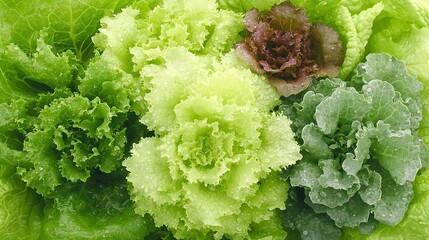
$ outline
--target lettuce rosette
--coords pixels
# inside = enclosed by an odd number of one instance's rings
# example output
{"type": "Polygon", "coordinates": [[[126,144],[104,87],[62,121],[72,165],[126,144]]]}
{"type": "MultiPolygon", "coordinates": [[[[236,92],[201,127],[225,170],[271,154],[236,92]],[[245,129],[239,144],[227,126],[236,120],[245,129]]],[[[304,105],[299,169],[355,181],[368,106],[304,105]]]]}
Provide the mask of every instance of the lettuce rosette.
{"type": "Polygon", "coordinates": [[[232,54],[228,54],[219,61],[215,58],[200,57],[189,52],[184,48],[169,48],[164,51],[159,60],[165,62],[165,66],[148,66],[141,71],[149,80],[151,87],[145,99],[148,103],[148,111],[141,120],[156,133],[154,137],[143,139],[133,147],[132,156],[123,162],[130,174],[127,179],[132,185],[132,197],[137,205],[136,211],[141,214],[149,213],[154,219],[156,225],[160,226],[164,225],[173,232],[174,236],[181,239],[195,239],[228,237],[235,239],[256,239],[265,235],[282,240],[285,236],[277,210],[284,209],[284,200],[287,194],[288,185],[278,177],[280,170],[295,163],[300,158],[299,147],[294,141],[288,118],[270,113],[270,109],[278,103],[279,97],[275,90],[265,81],[240,65],[237,58],[232,54]]]}
{"type": "Polygon", "coordinates": [[[350,82],[333,79],[324,79],[299,96],[289,99],[292,103],[285,102],[280,109],[293,120],[293,127],[301,144],[304,158],[286,173],[293,189],[294,197],[289,199],[287,215],[288,227],[299,230],[304,239],[306,232],[311,236],[324,236],[328,238],[326,230],[314,228],[303,223],[310,219],[317,219],[327,225],[331,223],[331,230],[338,238],[341,232],[333,227],[358,227],[362,233],[372,232],[380,224],[393,226],[398,224],[403,218],[413,197],[413,182],[422,166],[426,165],[427,149],[423,142],[418,136],[418,129],[421,118],[421,102],[419,94],[423,86],[416,78],[408,74],[403,64],[387,54],[368,54],[365,63],[361,63],[354,72],[350,82]],[[296,211],[296,208],[304,208],[304,211],[296,211]]]}
{"type": "Polygon", "coordinates": [[[428,161],[429,125],[428,68],[429,5],[427,0],[328,0],[324,1],[244,0],[147,0],[103,1],[83,0],[64,2],[48,0],[0,1],[0,179],[0,239],[398,239],[425,239],[429,237],[428,161]]]}

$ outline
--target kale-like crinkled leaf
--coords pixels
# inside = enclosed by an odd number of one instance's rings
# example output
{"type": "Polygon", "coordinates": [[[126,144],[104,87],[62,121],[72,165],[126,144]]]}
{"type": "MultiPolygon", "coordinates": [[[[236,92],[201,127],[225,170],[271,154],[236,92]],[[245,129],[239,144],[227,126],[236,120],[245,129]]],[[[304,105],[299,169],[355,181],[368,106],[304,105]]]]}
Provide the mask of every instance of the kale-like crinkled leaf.
{"type": "MultiPolygon", "coordinates": [[[[422,237],[429,236],[429,182],[429,170],[425,168],[416,178],[414,185],[414,195],[412,200],[404,217],[400,223],[394,226],[382,225],[373,232],[369,234],[362,234],[356,229],[347,228],[343,229],[343,234],[341,239],[375,240],[386,239],[392,239],[400,236],[405,239],[421,239],[422,237]]],[[[396,198],[401,196],[392,196],[395,191],[389,190],[391,191],[386,198],[394,197],[396,198]]],[[[389,207],[392,209],[396,208],[396,202],[391,202],[394,204],[389,207]]],[[[410,192],[410,189],[406,190],[410,192]]],[[[390,217],[388,214],[386,217],[390,217]]]]}
{"type": "MultiPolygon", "coordinates": [[[[351,78],[351,82],[342,83],[337,79],[326,79],[314,83],[307,92],[293,98],[286,99],[280,110],[294,120],[292,126],[301,145],[303,159],[286,172],[292,187],[303,190],[305,196],[302,200],[307,208],[318,214],[327,214],[338,228],[349,227],[358,227],[364,232],[373,230],[376,222],[386,225],[396,225],[402,220],[413,197],[412,183],[416,178],[426,159],[426,148],[417,134],[419,124],[421,120],[421,101],[419,95],[422,88],[421,83],[407,72],[402,62],[386,54],[368,54],[366,62],[359,64],[351,78]]],[[[304,231],[308,233],[316,231],[305,227],[299,228],[292,223],[300,232],[302,237],[306,238],[304,231]]],[[[291,220],[295,216],[285,216],[291,220]]]]}

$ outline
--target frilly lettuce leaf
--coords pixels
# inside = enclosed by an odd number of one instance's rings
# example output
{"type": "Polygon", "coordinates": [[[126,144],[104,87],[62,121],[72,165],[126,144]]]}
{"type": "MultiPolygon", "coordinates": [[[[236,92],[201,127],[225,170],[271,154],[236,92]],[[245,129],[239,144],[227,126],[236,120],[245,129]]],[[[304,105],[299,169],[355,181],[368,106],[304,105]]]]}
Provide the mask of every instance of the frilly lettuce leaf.
{"type": "MultiPolygon", "coordinates": [[[[368,54],[366,63],[361,63],[355,70],[349,84],[337,79],[326,79],[314,84],[305,94],[289,99],[279,108],[294,120],[292,127],[296,132],[302,148],[303,159],[287,171],[286,175],[289,179],[294,191],[301,192],[296,199],[290,201],[291,205],[301,209],[305,206],[315,212],[306,210],[307,214],[298,217],[296,221],[289,220],[290,228],[299,230],[303,239],[313,235],[326,233],[316,229],[311,229],[300,223],[300,219],[309,214],[315,216],[326,213],[337,227],[357,227],[363,232],[374,230],[377,221],[385,225],[396,225],[402,220],[413,197],[412,184],[426,160],[426,148],[417,134],[419,123],[422,119],[420,93],[422,86],[418,80],[407,72],[403,63],[386,54],[368,54]]],[[[294,216],[286,215],[287,220],[294,216]]]]}
{"type": "Polygon", "coordinates": [[[126,141],[126,129],[122,126],[125,119],[115,114],[106,103],[101,103],[98,97],[91,101],[81,96],[71,96],[66,98],[56,99],[47,107],[40,111],[39,117],[40,123],[36,125],[34,130],[27,134],[24,144],[24,150],[33,167],[29,168],[20,168],[20,172],[28,185],[37,189],[40,194],[49,195],[58,186],[68,180],[72,182],[85,181],[90,175],[91,169],[99,168],[102,172],[110,172],[118,168],[121,164],[120,160],[124,157],[124,149],[126,141]]]}
{"type": "Polygon", "coordinates": [[[37,192],[46,196],[53,194],[58,186],[87,180],[90,176],[92,171],[98,168],[104,172],[111,172],[121,166],[121,161],[125,156],[126,150],[130,148],[129,137],[136,135],[140,138],[145,132],[134,134],[127,130],[139,125],[134,112],[130,112],[131,108],[141,111],[142,107],[134,107],[137,101],[131,92],[140,85],[136,84],[132,85],[132,77],[117,69],[112,68],[99,58],[94,58],[86,71],[71,51],[55,54],[50,46],[46,44],[44,38],[39,38],[37,52],[30,54],[26,53],[15,45],[11,45],[0,53],[4,78],[1,78],[2,89],[5,93],[0,106],[2,113],[0,120],[0,134],[2,142],[9,148],[20,151],[24,157],[14,167],[30,187],[36,188],[37,192]],[[74,92],[76,88],[82,91],[74,92]]]}
{"type": "Polygon", "coordinates": [[[93,37],[94,44],[102,51],[105,58],[110,62],[128,72],[138,72],[146,65],[155,61],[161,50],[167,47],[183,46],[192,52],[198,54],[222,54],[227,52],[240,38],[239,32],[243,29],[242,19],[240,14],[225,10],[219,10],[215,0],[193,1],[177,1],[167,0],[152,8],[147,4],[136,4],[129,6],[113,17],[106,17],[101,20],[102,27],[99,29],[100,33],[93,37]]]}
{"type": "Polygon", "coordinates": [[[220,61],[214,56],[198,56],[181,47],[165,49],[158,58],[166,65],[148,66],[141,71],[150,81],[150,92],[144,97],[148,104],[148,110],[141,120],[155,131],[155,137],[143,139],[132,148],[132,156],[123,161],[129,173],[128,179],[132,186],[131,195],[137,206],[136,211],[141,214],[148,213],[152,215],[157,226],[165,225],[178,238],[220,238],[224,237],[252,239],[261,234],[254,231],[268,228],[266,233],[275,239],[283,239],[285,235],[275,209],[283,209],[288,187],[286,183],[278,178],[278,171],[294,163],[300,158],[299,147],[295,142],[290,127],[291,122],[285,117],[269,113],[271,109],[279,103],[279,96],[265,79],[252,73],[242,65],[234,52],[228,54],[220,61]]]}
{"type": "Polygon", "coordinates": [[[78,74],[77,63],[75,55],[69,51],[59,54],[53,53],[51,47],[45,43],[45,37],[40,37],[37,42],[37,51],[31,55],[26,53],[15,44],[11,44],[4,49],[0,50],[0,91],[1,93],[0,102],[7,102],[13,98],[36,99],[38,94],[61,87],[71,87],[73,84],[78,74]]]}

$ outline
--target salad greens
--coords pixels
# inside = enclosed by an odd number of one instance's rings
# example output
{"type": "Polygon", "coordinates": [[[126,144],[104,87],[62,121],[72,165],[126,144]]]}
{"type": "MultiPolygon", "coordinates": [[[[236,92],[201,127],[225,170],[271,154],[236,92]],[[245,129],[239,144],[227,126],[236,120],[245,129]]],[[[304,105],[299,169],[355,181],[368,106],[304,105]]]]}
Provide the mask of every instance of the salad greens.
{"type": "Polygon", "coordinates": [[[414,184],[414,198],[410,204],[403,220],[397,225],[393,227],[392,226],[382,225],[378,227],[375,231],[370,234],[362,235],[357,229],[344,229],[341,239],[392,239],[399,236],[405,239],[419,239],[426,236],[429,236],[429,223],[427,220],[429,217],[429,213],[428,209],[429,203],[429,172],[427,169],[415,178],[416,180],[414,184]]]}
{"type": "MultiPolygon", "coordinates": [[[[305,196],[298,196],[290,202],[287,209],[310,207],[315,212],[307,211],[307,214],[327,214],[337,227],[358,227],[365,233],[375,228],[377,222],[393,226],[401,221],[413,196],[412,182],[426,159],[427,151],[426,147],[418,136],[417,132],[421,118],[421,103],[419,95],[422,87],[418,80],[407,73],[404,64],[386,54],[368,54],[365,63],[360,63],[348,83],[337,79],[325,79],[311,86],[306,93],[285,100],[280,109],[293,120],[292,126],[301,144],[303,159],[290,169],[287,176],[294,191],[301,191],[305,196]],[[304,206],[299,201],[305,202],[304,206]]],[[[292,209],[290,214],[286,212],[288,222],[290,227],[298,229],[302,234],[320,230],[299,223],[311,217],[300,212],[295,216],[296,212],[292,209]]]]}
{"type": "Polygon", "coordinates": [[[256,9],[247,12],[244,19],[247,35],[243,41],[236,45],[237,54],[250,66],[252,70],[258,73],[267,75],[271,84],[276,87],[279,93],[286,97],[300,92],[306,89],[311,82],[313,78],[323,76],[336,77],[339,72],[339,66],[343,63],[344,57],[342,50],[342,45],[336,32],[331,28],[321,23],[315,24],[311,24],[303,9],[299,9],[288,2],[273,6],[269,12],[260,12],[256,9]]]}
{"type": "Polygon", "coordinates": [[[144,138],[132,148],[132,156],[123,162],[130,174],[127,179],[133,184],[132,197],[137,205],[136,211],[141,214],[150,213],[158,226],[166,225],[173,233],[175,237],[182,239],[197,239],[229,237],[235,239],[254,239],[253,233],[255,228],[265,234],[270,233],[274,239],[285,239],[285,234],[274,209],[283,209],[288,187],[286,183],[277,178],[278,171],[294,163],[301,158],[298,145],[294,142],[289,120],[285,117],[271,114],[270,109],[278,103],[278,94],[268,83],[241,66],[235,54],[227,54],[220,60],[197,56],[192,54],[182,47],[167,48],[161,56],[166,66],[158,67],[148,65],[142,71],[150,80],[152,86],[145,98],[148,103],[148,111],[141,120],[154,130],[156,137],[144,138]],[[273,229],[264,230],[268,226],[273,229]]]}
{"type": "Polygon", "coordinates": [[[99,20],[104,16],[116,12],[131,2],[128,0],[117,0],[113,1],[107,0],[84,0],[72,1],[38,0],[11,1],[3,0],[0,3],[0,16],[2,20],[0,24],[0,29],[2,29],[2,37],[0,41],[0,46],[5,47],[12,43],[17,45],[26,52],[35,52],[38,46],[37,42],[41,35],[46,34],[46,43],[55,49],[56,53],[60,53],[71,49],[76,55],[78,59],[87,60],[93,53],[93,45],[91,38],[99,27],[99,20]]]}
{"type": "Polygon", "coordinates": [[[338,32],[321,30],[318,35],[342,44],[344,55],[337,78],[316,79],[314,74],[309,88],[302,93],[282,98],[265,73],[259,73],[242,61],[238,44],[252,34],[246,12],[251,11],[266,14],[272,9],[282,9],[283,0],[144,0],[106,1],[0,0],[0,213],[0,239],[7,239],[355,239],[391,239],[399,236],[408,239],[423,239],[429,237],[429,200],[427,160],[429,137],[429,6],[427,0],[323,0],[290,0],[292,4],[306,11],[309,25],[325,26],[338,32]]]}
{"type": "MultiPolygon", "coordinates": [[[[42,197],[38,195],[31,189],[25,186],[25,185],[20,179],[14,178],[7,179],[3,178],[0,181],[0,206],[1,210],[0,215],[0,234],[3,239],[37,239],[40,234],[40,229],[43,219],[43,211],[44,205],[42,197]]],[[[2,156],[5,152],[2,148],[2,156]]]]}

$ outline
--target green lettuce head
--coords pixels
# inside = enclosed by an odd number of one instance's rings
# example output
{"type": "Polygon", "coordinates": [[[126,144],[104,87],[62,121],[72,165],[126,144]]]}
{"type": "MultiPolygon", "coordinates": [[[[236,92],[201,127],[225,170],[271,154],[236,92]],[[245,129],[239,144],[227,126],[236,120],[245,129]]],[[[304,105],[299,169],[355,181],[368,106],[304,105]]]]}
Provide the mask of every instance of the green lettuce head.
{"type": "Polygon", "coordinates": [[[299,147],[293,139],[293,133],[289,127],[291,123],[288,118],[270,113],[271,109],[279,103],[279,96],[264,78],[255,75],[241,65],[233,53],[225,56],[220,63],[215,57],[199,57],[189,52],[184,47],[167,48],[158,59],[165,62],[165,66],[148,66],[142,71],[151,83],[150,91],[145,98],[148,103],[148,111],[142,121],[155,131],[155,137],[143,139],[133,147],[131,157],[125,160],[124,164],[130,173],[128,179],[132,186],[132,196],[137,206],[137,212],[141,214],[150,213],[158,226],[166,225],[177,238],[193,239],[210,238],[220,239],[225,236],[234,239],[249,239],[270,236],[276,239],[284,239],[285,235],[275,209],[283,209],[287,194],[288,185],[277,177],[278,171],[300,160],[299,147]]]}
{"type": "Polygon", "coordinates": [[[419,126],[422,119],[422,104],[419,95],[423,85],[416,78],[408,73],[403,63],[387,54],[368,54],[365,63],[360,63],[353,73],[351,81],[347,83],[338,79],[324,79],[315,84],[309,91],[295,98],[286,99],[287,104],[282,105],[281,110],[293,120],[293,128],[301,145],[303,160],[293,166],[287,174],[294,192],[288,202],[287,214],[287,225],[300,231],[302,237],[309,240],[314,233],[324,239],[334,239],[342,233],[339,229],[344,227],[357,228],[363,233],[372,232],[379,224],[393,226],[401,222],[413,197],[413,184],[419,171],[426,163],[426,147],[418,135],[419,126]],[[327,224],[331,230],[321,229],[305,223],[311,221],[315,224],[327,224]],[[302,211],[288,211],[294,208],[302,211]]]}
{"type": "Polygon", "coordinates": [[[105,59],[128,72],[138,72],[146,65],[153,62],[161,51],[167,47],[183,46],[191,52],[198,54],[210,54],[223,55],[241,38],[239,32],[243,30],[242,18],[240,14],[227,10],[218,9],[218,4],[213,0],[164,0],[154,7],[149,3],[152,1],[139,1],[125,8],[115,16],[102,18],[100,22],[102,26],[97,34],[93,37],[93,41],[98,49],[102,50],[105,59]]]}

